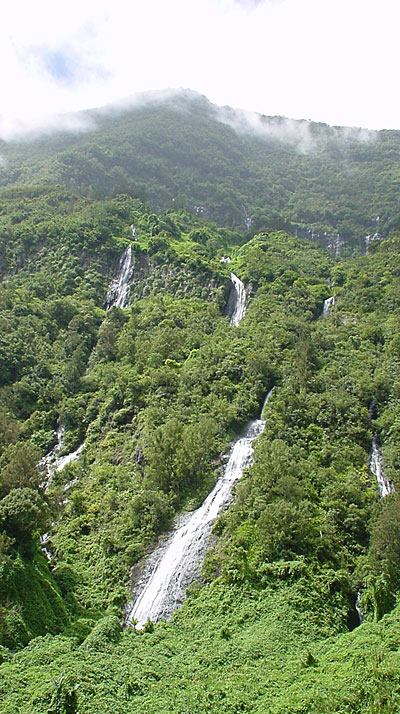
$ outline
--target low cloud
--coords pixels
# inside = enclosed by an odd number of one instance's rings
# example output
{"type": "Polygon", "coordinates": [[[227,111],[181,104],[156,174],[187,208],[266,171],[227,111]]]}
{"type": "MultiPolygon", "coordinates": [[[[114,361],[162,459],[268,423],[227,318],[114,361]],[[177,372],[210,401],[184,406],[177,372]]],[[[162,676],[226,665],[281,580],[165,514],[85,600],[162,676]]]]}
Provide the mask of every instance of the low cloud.
{"type": "MultiPolygon", "coordinates": [[[[400,6],[391,0],[382,0],[377,13],[374,0],[326,0],[226,0],[154,0],[127,3],[123,0],[70,0],[69,4],[46,0],[36,3],[21,0],[7,5],[6,21],[0,25],[0,60],[3,70],[0,77],[1,127],[7,127],[7,137],[31,123],[35,127],[44,122],[39,118],[107,105],[128,94],[172,86],[192,87],[217,104],[236,106],[270,115],[281,115],[343,125],[361,125],[376,128],[399,128],[398,98],[393,90],[397,80],[397,37],[400,18],[400,6]],[[366,45],[366,38],[373,38],[373,52],[366,45]]],[[[287,140],[306,148],[309,138],[307,128],[280,124],[266,128],[270,134],[286,135],[287,140]]]]}
{"type": "Polygon", "coordinates": [[[91,131],[95,129],[96,125],[94,119],[86,113],[81,113],[59,114],[35,118],[27,117],[25,122],[23,118],[5,117],[0,116],[0,135],[6,141],[21,140],[30,140],[35,138],[42,134],[50,134],[58,132],[67,132],[78,133],[91,131]]]}
{"type": "Polygon", "coordinates": [[[269,117],[244,110],[227,107],[216,108],[216,113],[217,119],[221,122],[229,125],[238,132],[256,135],[268,139],[276,140],[285,142],[295,146],[302,151],[306,151],[310,149],[313,143],[313,138],[310,129],[310,123],[306,121],[302,121],[294,120],[282,117],[269,117]]]}
{"type": "Polygon", "coordinates": [[[164,89],[138,92],[96,109],[94,113],[107,114],[123,111],[127,111],[131,109],[160,104],[172,103],[175,109],[184,109],[185,103],[191,100],[202,100],[210,104],[207,99],[197,92],[190,89],[180,88],[168,88],[164,89]]]}
{"type": "Polygon", "coordinates": [[[331,127],[325,124],[317,124],[309,120],[299,120],[278,116],[270,117],[240,109],[234,109],[230,107],[214,108],[218,121],[229,125],[239,133],[252,134],[268,140],[279,141],[291,145],[303,154],[315,149],[330,140],[344,141],[370,141],[376,138],[378,132],[356,127],[331,127]]]}

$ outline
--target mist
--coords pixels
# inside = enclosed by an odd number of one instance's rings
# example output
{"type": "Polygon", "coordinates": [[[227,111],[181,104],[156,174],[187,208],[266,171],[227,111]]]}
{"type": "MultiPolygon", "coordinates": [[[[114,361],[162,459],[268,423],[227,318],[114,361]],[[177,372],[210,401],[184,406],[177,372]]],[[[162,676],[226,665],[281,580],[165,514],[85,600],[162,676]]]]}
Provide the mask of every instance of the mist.
{"type": "MultiPolygon", "coordinates": [[[[98,0],[72,0],[67,4],[57,4],[48,0],[34,4],[23,1],[7,5],[0,29],[0,55],[3,71],[0,78],[1,106],[0,135],[7,139],[54,125],[53,117],[118,102],[118,97],[159,87],[190,86],[216,104],[242,107],[249,112],[307,119],[342,126],[364,126],[375,129],[400,129],[397,95],[394,89],[397,79],[397,36],[400,17],[399,5],[390,0],[382,0],[378,10],[372,0],[329,0],[325,3],[309,0],[196,0],[190,3],[179,0],[150,0],[146,3],[98,0]],[[367,48],[373,37],[373,50],[367,48]]],[[[272,136],[286,136],[286,140],[307,149],[310,139],[307,129],[281,125],[267,129],[272,136]]],[[[67,121],[65,129],[75,130],[67,121]]]]}
{"type": "Polygon", "coordinates": [[[273,140],[288,144],[301,153],[306,153],[321,148],[329,141],[334,140],[342,142],[351,141],[367,142],[375,140],[377,136],[377,131],[356,127],[334,127],[321,123],[316,123],[311,120],[295,119],[279,116],[268,116],[240,109],[234,109],[230,107],[218,107],[214,106],[217,120],[232,127],[238,133],[254,135],[269,140],[273,140]]]}
{"type": "Polygon", "coordinates": [[[72,133],[80,133],[92,131],[96,128],[96,124],[92,116],[85,112],[78,112],[74,113],[49,115],[45,117],[31,118],[24,119],[6,118],[0,115],[0,138],[6,142],[10,142],[18,140],[28,141],[33,140],[42,135],[48,135],[61,132],[72,133]]]}
{"type": "Polygon", "coordinates": [[[31,118],[15,120],[8,120],[0,115],[0,137],[7,142],[17,140],[30,141],[42,135],[58,133],[79,133],[95,131],[97,127],[96,118],[115,115],[146,107],[168,105],[176,111],[185,112],[192,111],[196,103],[201,104],[208,112],[211,118],[228,125],[240,134],[248,134],[269,140],[282,142],[291,146],[301,153],[306,153],[321,147],[328,141],[336,140],[342,142],[353,141],[368,142],[374,140],[379,135],[377,131],[359,127],[334,127],[321,123],[316,123],[311,120],[289,118],[281,116],[267,116],[259,113],[227,106],[221,107],[213,103],[204,95],[194,90],[186,88],[168,88],[134,93],[103,106],[80,112],[59,113],[36,119],[31,118]]]}

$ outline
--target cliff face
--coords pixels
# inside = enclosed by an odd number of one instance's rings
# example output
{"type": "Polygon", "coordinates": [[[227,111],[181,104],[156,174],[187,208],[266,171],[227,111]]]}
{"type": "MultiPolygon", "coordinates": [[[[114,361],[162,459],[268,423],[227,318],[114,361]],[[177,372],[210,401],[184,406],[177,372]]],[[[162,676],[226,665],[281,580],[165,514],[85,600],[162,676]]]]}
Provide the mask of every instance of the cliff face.
{"type": "Polygon", "coordinates": [[[166,293],[176,298],[189,297],[197,298],[208,301],[214,301],[221,309],[226,304],[231,286],[229,275],[223,276],[213,271],[211,267],[200,262],[196,264],[195,259],[188,264],[168,260],[171,256],[159,256],[155,258],[145,253],[135,251],[133,273],[131,283],[131,302],[152,295],[166,293]]]}

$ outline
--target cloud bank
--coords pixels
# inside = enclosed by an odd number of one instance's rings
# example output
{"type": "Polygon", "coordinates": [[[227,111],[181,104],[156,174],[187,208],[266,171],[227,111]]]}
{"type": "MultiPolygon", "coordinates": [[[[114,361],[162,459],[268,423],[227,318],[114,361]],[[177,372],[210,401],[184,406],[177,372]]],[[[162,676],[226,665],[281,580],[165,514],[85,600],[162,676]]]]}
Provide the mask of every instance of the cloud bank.
{"type": "Polygon", "coordinates": [[[216,0],[149,0],[145,2],[118,0],[70,0],[68,4],[45,0],[36,3],[16,0],[4,7],[0,31],[1,91],[0,136],[6,139],[18,135],[28,126],[50,125],[50,117],[107,104],[130,94],[168,87],[189,87],[207,96],[216,104],[242,107],[248,111],[307,119],[336,125],[365,126],[369,128],[400,128],[400,117],[397,105],[397,37],[400,18],[400,5],[391,0],[328,0],[216,0]]]}
{"type": "Polygon", "coordinates": [[[227,124],[239,133],[251,134],[267,140],[273,140],[290,144],[300,152],[305,153],[316,149],[330,140],[343,142],[350,141],[366,142],[376,140],[377,131],[354,127],[331,127],[324,124],[318,124],[305,120],[296,120],[280,116],[266,116],[240,109],[234,109],[230,107],[215,107],[215,114],[218,121],[227,124]]]}

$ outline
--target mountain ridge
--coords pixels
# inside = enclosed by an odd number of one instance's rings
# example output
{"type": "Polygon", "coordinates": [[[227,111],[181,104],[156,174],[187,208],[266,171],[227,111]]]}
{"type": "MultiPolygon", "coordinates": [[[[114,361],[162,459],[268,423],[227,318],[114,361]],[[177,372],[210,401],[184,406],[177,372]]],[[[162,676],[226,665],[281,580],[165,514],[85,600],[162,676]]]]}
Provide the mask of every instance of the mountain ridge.
{"type": "Polygon", "coordinates": [[[364,133],[347,129],[338,131],[326,125],[259,115],[250,129],[247,115],[230,109],[216,108],[205,97],[184,93],[165,102],[151,103],[131,109],[97,110],[86,115],[98,117],[98,129],[75,136],[56,137],[41,139],[31,145],[33,151],[49,154],[39,161],[33,153],[30,158],[31,168],[26,165],[22,145],[16,145],[7,167],[0,170],[0,181],[18,185],[41,184],[60,184],[87,194],[102,197],[123,191],[140,197],[157,211],[180,206],[195,212],[196,207],[204,207],[203,216],[246,232],[246,222],[252,221],[251,230],[297,227],[323,238],[324,233],[339,233],[350,249],[363,250],[366,235],[378,233],[386,236],[398,223],[397,189],[399,181],[400,134],[395,132],[372,132],[367,140],[364,133]],[[19,154],[24,166],[19,165],[19,154]]]}
{"type": "Polygon", "coordinates": [[[0,176],[0,685],[2,714],[52,714],[226,712],[341,714],[394,714],[399,708],[400,477],[400,325],[398,191],[398,136],[383,136],[375,142],[335,139],[307,154],[277,140],[240,136],[232,128],[210,118],[189,100],[190,112],[152,105],[116,120],[107,118],[98,136],[82,136],[75,148],[39,142],[29,155],[17,152],[0,176]],[[145,623],[143,631],[120,627],[130,597],[130,573],[170,528],[176,516],[198,508],[223,472],[224,456],[246,423],[256,418],[273,386],[254,454],[236,487],[233,502],[217,516],[201,576],[170,623],[145,623]],[[372,450],[378,451],[386,482],[394,487],[381,499],[371,459],[372,450]],[[54,446],[67,465],[42,473],[54,446]],[[234,321],[229,292],[239,285],[241,308],[234,321]],[[325,232],[335,249],[323,250],[325,232]]]}

